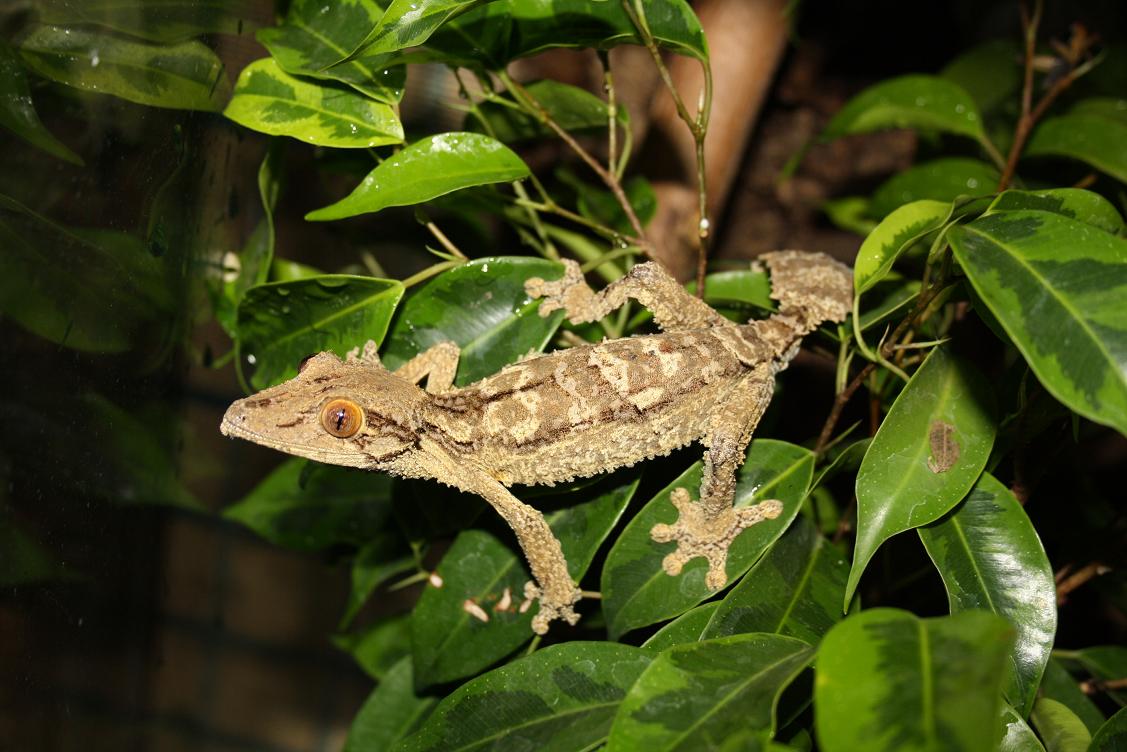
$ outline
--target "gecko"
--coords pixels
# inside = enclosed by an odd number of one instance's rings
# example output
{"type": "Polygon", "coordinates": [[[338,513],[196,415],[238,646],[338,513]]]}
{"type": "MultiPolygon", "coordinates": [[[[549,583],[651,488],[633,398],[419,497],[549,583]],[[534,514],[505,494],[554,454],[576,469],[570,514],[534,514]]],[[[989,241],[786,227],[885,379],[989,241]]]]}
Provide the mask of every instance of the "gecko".
{"type": "Polygon", "coordinates": [[[685,488],[676,488],[670,498],[679,515],[673,524],[656,524],[649,533],[656,542],[677,544],[663,560],[663,571],[676,577],[688,561],[701,556],[707,561],[706,585],[714,590],[725,586],[728,546],[746,527],[782,514],[782,502],[773,499],[735,508],[736,474],[755,428],[772,397],[775,377],[796,355],[801,339],[825,321],[841,322],[852,307],[851,269],[821,253],[778,251],[759,257],[769,271],[777,312],[765,319],[736,324],[687,291],[655,261],[638,264],[599,292],[590,288],[575,261],[564,261],[564,275],[558,280],[527,279],[525,289],[543,317],[561,309],[573,324],[596,322],[633,298],[650,311],[659,332],[603,341],[530,356],[468,386],[453,386],[460,350],[454,342],[438,343],[391,372],[381,363],[374,341],[340,358],[328,351],[306,359],[293,379],[234,402],[222,418],[221,433],[315,461],[437,481],[485,499],[512,528],[534,577],[525,587],[525,600],[540,602],[531,627],[541,635],[556,618],[575,625],[581,591],[569,575],[563,550],[540,512],[516,498],[508,488],[516,484],[552,484],[595,475],[663,455],[698,440],[704,447],[704,471],[696,501],[685,488]]]}

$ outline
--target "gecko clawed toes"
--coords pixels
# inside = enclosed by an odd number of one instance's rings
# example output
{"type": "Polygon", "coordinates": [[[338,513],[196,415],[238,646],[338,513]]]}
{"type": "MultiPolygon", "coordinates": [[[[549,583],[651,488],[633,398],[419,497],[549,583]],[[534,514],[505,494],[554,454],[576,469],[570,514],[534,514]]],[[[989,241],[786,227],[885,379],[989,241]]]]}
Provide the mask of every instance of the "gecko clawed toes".
{"type": "MultiPolygon", "coordinates": [[[[581,591],[575,587],[572,594],[562,599],[553,598],[551,593],[542,589],[533,581],[527,581],[524,587],[525,604],[535,600],[539,602],[539,609],[537,614],[533,617],[531,625],[534,632],[539,635],[547,634],[550,622],[556,619],[561,619],[571,625],[575,625],[579,619],[579,614],[572,608],[581,598],[581,591]]],[[[526,606],[522,605],[522,612],[526,606]]]]}
{"type": "Polygon", "coordinates": [[[710,514],[710,505],[697,501],[692,501],[686,489],[677,487],[671,495],[671,501],[679,512],[677,521],[671,524],[657,523],[651,529],[651,538],[658,543],[677,542],[677,548],[663,559],[662,569],[671,576],[678,576],[686,563],[695,558],[702,557],[709,563],[705,583],[711,590],[718,590],[727,583],[726,562],[730,545],[743,530],[763,520],[778,518],[784,509],[780,500],[770,499],[748,507],[736,508],[724,506],[718,514],[710,514]]]}
{"type": "Polygon", "coordinates": [[[419,333],[417,340],[432,345],[392,370],[382,364],[373,340],[341,357],[327,351],[304,360],[295,378],[232,403],[223,418],[220,431],[313,461],[437,481],[484,499],[512,528],[536,581],[526,588],[520,614],[540,602],[531,627],[542,635],[554,619],[575,623],[581,593],[572,579],[563,548],[542,513],[510,492],[513,485],[546,485],[605,473],[671,452],[697,440],[704,446],[704,468],[696,502],[685,487],[675,489],[670,498],[679,515],[674,523],[653,525],[649,533],[655,541],[677,543],[661,566],[675,576],[696,556],[709,561],[705,580],[710,588],[724,587],[728,548],[741,531],[762,520],[780,517],[783,505],[774,499],[738,509],[732,506],[738,470],[761,416],[771,400],[776,376],[795,357],[801,338],[824,321],[842,321],[851,308],[853,291],[851,270],[823,254],[785,251],[763,256],[779,310],[768,319],[736,324],[690,293],[655,261],[640,262],[600,291],[587,286],[579,263],[565,260],[560,279],[529,278],[523,288],[543,317],[562,309],[574,325],[598,321],[633,300],[648,309],[659,332],[588,343],[575,337],[570,348],[524,358],[472,383],[455,386],[461,348],[453,342],[431,340],[438,332],[419,333]]]}

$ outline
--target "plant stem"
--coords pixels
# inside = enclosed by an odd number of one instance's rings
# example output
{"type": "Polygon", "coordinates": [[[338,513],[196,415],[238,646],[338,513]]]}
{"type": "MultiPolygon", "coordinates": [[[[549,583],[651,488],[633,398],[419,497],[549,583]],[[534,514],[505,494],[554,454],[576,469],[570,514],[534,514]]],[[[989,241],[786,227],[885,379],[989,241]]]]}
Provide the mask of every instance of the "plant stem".
{"type": "Polygon", "coordinates": [[[404,288],[408,288],[424,281],[444,271],[464,265],[467,261],[459,259],[438,263],[426,268],[402,281],[404,288]]]}
{"type": "Polygon", "coordinates": [[[1092,562],[1059,582],[1056,587],[1056,600],[1058,607],[1066,602],[1069,594],[1093,578],[1104,575],[1111,571],[1111,567],[1099,562],[1092,562]]]}
{"type": "Polygon", "coordinates": [[[615,174],[605,168],[564,129],[555,121],[543,106],[522,85],[517,82],[505,71],[500,71],[498,77],[516,100],[521,102],[576,153],[584,163],[591,168],[613,194],[627,218],[637,238],[639,247],[643,249],[648,257],[653,257],[653,247],[645,237],[644,229],[619,180],[615,174]]]}
{"type": "Polygon", "coordinates": [[[433,221],[428,220],[425,224],[426,227],[440,244],[445,249],[452,255],[461,260],[468,261],[468,259],[465,255],[441,230],[433,221]]]}
{"type": "Polygon", "coordinates": [[[711,68],[707,60],[700,61],[703,73],[703,85],[696,116],[691,115],[674,83],[656,42],[648,25],[643,0],[622,0],[623,7],[636,29],[643,44],[649,52],[662,79],[672,98],[679,117],[687,125],[695,143],[699,219],[697,235],[698,242],[697,277],[696,295],[703,299],[705,292],[705,278],[708,250],[708,241],[711,229],[708,217],[705,156],[704,146],[711,109],[713,84],[711,68]]]}

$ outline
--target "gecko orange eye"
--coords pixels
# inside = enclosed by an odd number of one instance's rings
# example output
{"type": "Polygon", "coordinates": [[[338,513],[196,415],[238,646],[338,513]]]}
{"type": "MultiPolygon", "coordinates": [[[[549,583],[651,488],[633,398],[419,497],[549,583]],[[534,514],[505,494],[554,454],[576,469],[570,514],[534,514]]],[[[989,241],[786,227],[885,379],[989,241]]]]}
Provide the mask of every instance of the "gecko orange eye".
{"type": "Polygon", "coordinates": [[[361,428],[363,424],[363,414],[360,406],[350,400],[338,398],[330,401],[322,408],[321,421],[323,428],[330,434],[339,438],[348,438],[356,434],[361,428]]]}

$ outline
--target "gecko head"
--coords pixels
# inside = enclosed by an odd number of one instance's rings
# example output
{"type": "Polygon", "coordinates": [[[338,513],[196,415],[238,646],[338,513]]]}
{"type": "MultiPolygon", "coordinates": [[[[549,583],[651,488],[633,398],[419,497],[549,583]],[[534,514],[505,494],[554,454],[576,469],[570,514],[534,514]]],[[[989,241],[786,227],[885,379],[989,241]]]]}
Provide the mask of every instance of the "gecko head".
{"type": "Polygon", "coordinates": [[[220,428],[224,435],[239,437],[286,453],[329,464],[375,469],[393,460],[416,446],[418,435],[416,413],[426,396],[420,387],[392,375],[381,366],[356,360],[343,362],[331,353],[325,352],[304,360],[297,376],[288,381],[234,402],[225,413],[220,428]]]}

